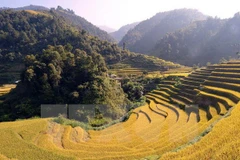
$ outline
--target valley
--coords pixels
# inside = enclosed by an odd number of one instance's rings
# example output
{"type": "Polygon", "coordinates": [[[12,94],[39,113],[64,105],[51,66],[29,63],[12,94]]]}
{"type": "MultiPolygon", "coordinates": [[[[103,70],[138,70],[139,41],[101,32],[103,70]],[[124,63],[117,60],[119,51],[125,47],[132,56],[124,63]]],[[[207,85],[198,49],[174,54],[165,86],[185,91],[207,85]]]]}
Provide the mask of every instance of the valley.
{"type": "Polygon", "coordinates": [[[175,81],[166,80],[159,84],[159,89],[154,90],[146,95],[147,99],[147,103],[143,106],[134,109],[128,120],[99,131],[90,130],[86,131],[79,127],[62,126],[51,121],[51,119],[43,119],[21,120],[14,122],[0,124],[2,138],[0,147],[1,153],[5,157],[23,159],[42,159],[53,156],[51,159],[78,159],[79,156],[82,159],[139,159],[144,157],[152,159],[177,159],[181,157],[188,158],[194,157],[197,155],[204,159],[215,158],[219,159],[232,158],[239,154],[238,150],[233,150],[227,152],[228,148],[220,150],[216,150],[215,146],[224,141],[225,146],[238,144],[237,136],[230,138],[223,136],[231,132],[238,134],[238,128],[239,104],[238,104],[240,96],[238,86],[239,71],[240,61],[231,61],[224,64],[213,65],[194,71],[186,77],[181,79],[181,83],[177,86],[174,85],[175,81]],[[196,153],[196,148],[200,148],[206,145],[210,140],[212,145],[196,153]],[[224,130],[226,131],[216,142],[213,137],[224,130]],[[15,144],[12,147],[13,151],[5,150],[4,146],[11,144],[15,144]],[[21,155],[22,149],[31,151],[21,155]],[[4,138],[10,140],[5,142],[4,138]],[[15,148],[20,146],[21,150],[15,148]],[[235,78],[230,77],[235,74],[235,78]],[[194,149],[194,154],[190,154],[194,149]]]}
{"type": "MultiPolygon", "coordinates": [[[[98,2],[94,5],[86,2],[69,2],[65,4],[59,1],[54,8],[44,2],[46,6],[31,5],[22,7],[15,5],[0,6],[0,160],[130,160],[209,160],[228,160],[239,159],[240,151],[240,142],[238,137],[240,133],[240,53],[239,49],[240,25],[240,13],[235,13],[231,18],[221,18],[207,15],[196,9],[184,8],[169,10],[150,11],[151,7],[146,7],[136,14],[142,3],[138,2],[138,6],[116,2],[98,2]],[[140,20],[149,12],[155,12],[154,16],[140,20]],[[112,29],[118,26],[119,30],[112,29]],[[66,7],[71,6],[74,10],[66,7]]],[[[150,2],[144,5],[155,3],[157,7],[165,3],[150,2]]]]}

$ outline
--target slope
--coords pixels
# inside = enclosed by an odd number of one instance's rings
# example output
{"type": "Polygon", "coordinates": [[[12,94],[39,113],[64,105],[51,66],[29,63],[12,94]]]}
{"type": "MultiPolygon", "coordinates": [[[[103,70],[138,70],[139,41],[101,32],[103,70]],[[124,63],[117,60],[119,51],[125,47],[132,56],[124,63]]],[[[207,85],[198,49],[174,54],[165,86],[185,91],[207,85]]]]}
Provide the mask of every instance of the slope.
{"type": "Polygon", "coordinates": [[[42,6],[33,5],[29,5],[29,6],[20,7],[16,8],[2,8],[2,10],[10,9],[13,10],[18,11],[29,10],[45,12],[47,11],[54,10],[59,14],[65,18],[68,22],[81,30],[83,30],[87,31],[90,35],[95,36],[102,40],[105,40],[110,42],[114,42],[114,40],[111,36],[110,37],[106,31],[102,30],[98,27],[89,22],[84,18],[80,16],[76,15],[74,11],[69,9],[65,9],[60,6],[59,5],[56,9],[54,8],[49,9],[49,8],[42,6]]]}
{"type": "MultiPolygon", "coordinates": [[[[60,14],[65,14],[71,17],[77,17],[65,11],[53,9],[49,11],[30,11],[32,10],[22,11],[4,10],[0,11],[0,26],[2,29],[0,32],[0,54],[1,68],[0,73],[1,79],[1,83],[12,83],[20,78],[20,72],[24,69],[23,62],[24,57],[29,54],[38,54],[49,45],[55,46],[58,45],[65,45],[69,44],[72,49],[80,48],[88,53],[93,51],[101,54],[104,58],[108,65],[119,63],[131,63],[132,67],[140,65],[133,60],[139,61],[142,60],[142,67],[153,66],[160,68],[164,67],[159,63],[153,63],[156,61],[162,62],[163,60],[150,58],[146,56],[133,53],[119,48],[116,44],[101,40],[88,34],[85,30],[80,30],[74,25],[70,25],[68,21],[63,18],[60,14]]],[[[166,65],[168,66],[178,67],[181,65],[174,64],[166,65]]]]}
{"type": "Polygon", "coordinates": [[[90,35],[95,36],[102,40],[105,40],[109,42],[113,42],[115,41],[107,32],[100,28],[87,21],[86,19],[77,15],[71,10],[64,9],[61,7],[59,5],[57,9],[56,7],[56,12],[65,18],[68,22],[76,27],[84,30],[88,32],[90,35]]]}
{"type": "Polygon", "coordinates": [[[132,29],[140,23],[138,22],[134,22],[136,23],[133,23],[123,26],[118,30],[114,32],[110,33],[110,34],[117,42],[121,41],[121,40],[127,33],[130,29],[132,29]]]}
{"type": "Polygon", "coordinates": [[[61,159],[109,159],[113,160],[118,159],[156,159],[160,158],[165,159],[237,159],[239,154],[239,142],[238,137],[239,133],[239,100],[240,96],[239,92],[240,86],[236,80],[231,82],[224,82],[223,79],[229,79],[232,74],[239,78],[239,72],[229,72],[235,70],[239,70],[240,61],[233,61],[225,64],[212,65],[207,68],[197,70],[187,77],[183,78],[181,85],[175,85],[174,81],[169,80],[159,85],[159,89],[147,94],[147,102],[144,106],[134,109],[128,120],[124,122],[116,124],[102,130],[92,130],[84,131],[81,127],[62,126],[51,121],[51,119],[38,119],[12,122],[10,123],[0,123],[1,143],[0,148],[0,152],[3,157],[22,159],[55,159],[54,157],[61,159]],[[210,81],[208,78],[221,73],[220,79],[216,77],[210,81]],[[23,155],[22,150],[16,149],[16,147],[27,150],[23,155]],[[199,105],[189,105],[189,100],[199,105]],[[5,149],[10,147],[14,150],[5,149]],[[49,153],[49,157],[45,156],[49,153]]]}
{"type": "Polygon", "coordinates": [[[204,15],[196,10],[186,9],[177,9],[179,10],[175,10],[166,12],[162,12],[157,14],[151,18],[140,23],[133,29],[128,32],[119,43],[120,47],[121,46],[125,43],[126,43],[126,47],[130,50],[136,52],[148,54],[149,51],[154,47],[158,40],[160,40],[166,33],[175,31],[176,30],[180,29],[188,25],[193,21],[202,20],[206,18],[204,15]]]}
{"type": "Polygon", "coordinates": [[[214,63],[218,63],[220,59],[224,58],[227,59],[230,57],[236,57],[236,54],[239,50],[239,44],[240,30],[239,26],[240,18],[239,13],[236,13],[233,18],[226,19],[212,18],[208,18],[206,21],[196,22],[185,28],[165,36],[155,45],[155,47],[150,54],[161,58],[182,64],[187,65],[199,64],[204,65],[208,62],[214,63]]]}

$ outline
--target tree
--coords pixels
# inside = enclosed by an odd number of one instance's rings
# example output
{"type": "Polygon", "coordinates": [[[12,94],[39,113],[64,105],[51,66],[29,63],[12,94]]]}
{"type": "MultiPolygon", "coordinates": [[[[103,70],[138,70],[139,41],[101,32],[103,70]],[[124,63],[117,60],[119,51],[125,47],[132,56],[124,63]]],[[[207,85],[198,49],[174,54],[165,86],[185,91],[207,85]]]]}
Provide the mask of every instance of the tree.
{"type": "Polygon", "coordinates": [[[236,54],[238,57],[239,60],[240,58],[240,52],[238,52],[240,51],[236,52],[236,54]]]}
{"type": "MultiPolygon", "coordinates": [[[[31,101],[27,103],[30,104],[33,110],[39,115],[39,106],[44,103],[51,104],[61,103],[68,104],[109,104],[109,108],[107,110],[107,116],[118,118],[122,116],[126,113],[125,105],[129,102],[128,101],[123,91],[116,81],[110,79],[107,75],[108,71],[103,57],[99,54],[95,52],[87,53],[83,50],[77,49],[72,53],[68,51],[71,50],[70,44],[65,47],[61,46],[50,46],[37,56],[31,55],[26,56],[25,63],[26,69],[22,74],[22,80],[14,93],[15,95],[10,96],[9,101],[6,101],[6,104],[10,105],[17,111],[12,113],[13,117],[18,117],[14,114],[19,110],[22,109],[21,104],[27,99],[31,101]],[[18,108],[14,108],[18,104],[18,108]]],[[[141,94],[136,91],[134,94],[141,94]]],[[[30,116],[36,116],[35,114],[30,116]]]]}
{"type": "Polygon", "coordinates": [[[126,44],[127,43],[123,42],[123,50],[127,49],[126,48],[126,44]]]}

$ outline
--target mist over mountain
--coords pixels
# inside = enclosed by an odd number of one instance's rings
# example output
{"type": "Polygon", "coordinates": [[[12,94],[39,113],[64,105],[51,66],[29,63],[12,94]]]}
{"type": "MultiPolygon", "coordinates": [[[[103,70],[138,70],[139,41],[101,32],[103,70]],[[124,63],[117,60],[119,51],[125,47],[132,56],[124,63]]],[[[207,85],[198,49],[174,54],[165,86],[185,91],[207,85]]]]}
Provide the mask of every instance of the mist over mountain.
{"type": "Polygon", "coordinates": [[[176,10],[170,11],[157,13],[156,15],[151,18],[141,22],[133,29],[128,32],[119,43],[120,47],[124,43],[125,43],[127,48],[132,51],[135,52],[143,53],[148,54],[150,50],[154,47],[158,40],[160,40],[165,34],[169,32],[173,32],[186,26],[195,21],[202,20],[206,19],[208,17],[196,10],[190,9],[178,9],[176,10]]]}
{"type": "Polygon", "coordinates": [[[135,22],[135,23],[128,24],[123,26],[118,30],[114,32],[110,33],[110,34],[113,38],[119,42],[120,40],[121,42],[121,40],[129,30],[134,28],[135,26],[139,24],[139,22],[135,22]]]}
{"type": "Polygon", "coordinates": [[[116,31],[116,29],[103,25],[99,26],[98,26],[101,30],[106,31],[108,33],[110,33],[116,31]]]}
{"type": "MultiPolygon", "coordinates": [[[[89,22],[84,18],[80,16],[76,15],[74,11],[70,9],[65,9],[60,6],[59,5],[56,9],[52,8],[50,9],[53,9],[57,11],[58,13],[59,14],[65,18],[65,20],[67,20],[69,24],[73,25],[78,28],[82,30],[82,29],[86,31],[91,35],[95,36],[101,39],[101,40],[105,40],[110,42],[114,42],[115,40],[110,36],[109,36],[107,32],[100,29],[96,26],[89,22]]],[[[30,6],[26,6],[17,8],[1,8],[4,9],[11,9],[17,11],[26,10],[43,11],[47,11],[51,10],[46,7],[34,5],[28,5],[30,6]]]]}
{"type": "Polygon", "coordinates": [[[150,54],[164,59],[169,60],[183,64],[188,65],[199,64],[204,65],[208,62],[215,63],[219,62],[219,60],[223,58],[227,59],[230,57],[236,57],[236,52],[240,51],[239,50],[240,32],[240,18],[239,13],[236,13],[233,18],[228,19],[210,18],[204,21],[195,22],[187,27],[178,31],[168,34],[161,39],[155,46],[155,47],[150,54]]]}
{"type": "Polygon", "coordinates": [[[30,5],[28,6],[20,7],[16,8],[12,8],[6,7],[0,8],[1,9],[7,9],[20,10],[18,11],[23,10],[39,10],[37,11],[42,10],[42,11],[47,10],[45,11],[51,10],[49,8],[42,6],[34,5],[30,5]]]}
{"type": "Polygon", "coordinates": [[[7,83],[12,82],[12,76],[17,72],[20,76],[15,81],[21,79],[20,83],[16,89],[8,98],[1,109],[0,113],[8,114],[10,119],[23,118],[27,118],[36,115],[40,115],[39,105],[44,104],[66,103],[97,104],[110,104],[109,113],[119,117],[128,111],[123,108],[129,102],[121,87],[116,81],[109,78],[108,69],[112,65],[119,64],[148,69],[161,70],[168,68],[177,68],[181,67],[180,65],[165,61],[154,57],[138,54],[122,49],[115,43],[111,43],[107,41],[103,41],[96,37],[91,35],[84,30],[80,30],[76,25],[71,25],[68,19],[61,15],[72,15],[72,10],[63,10],[59,7],[56,9],[51,9],[48,11],[23,10],[24,11],[6,10],[0,11],[0,79],[0,83],[7,83]],[[13,73],[10,69],[15,68],[13,73]],[[12,114],[12,110],[17,111],[12,114]]]}

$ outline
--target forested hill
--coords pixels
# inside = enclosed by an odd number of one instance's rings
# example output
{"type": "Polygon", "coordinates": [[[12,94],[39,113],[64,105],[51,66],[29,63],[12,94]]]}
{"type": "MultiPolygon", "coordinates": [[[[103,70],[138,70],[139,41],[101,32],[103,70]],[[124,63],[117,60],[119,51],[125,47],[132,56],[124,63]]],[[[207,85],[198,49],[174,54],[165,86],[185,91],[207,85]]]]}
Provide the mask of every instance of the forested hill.
{"type": "Polygon", "coordinates": [[[121,41],[121,40],[124,36],[129,30],[134,28],[135,26],[139,24],[139,22],[134,22],[136,23],[133,23],[126,25],[123,26],[118,30],[114,32],[110,33],[110,34],[114,39],[115,37],[115,40],[119,41],[117,42],[121,41]]]}
{"type": "Polygon", "coordinates": [[[169,60],[183,64],[187,65],[191,65],[200,63],[202,65],[206,65],[207,62],[216,63],[223,58],[227,59],[231,56],[232,57],[236,57],[236,52],[240,51],[239,50],[240,44],[240,17],[239,13],[236,13],[233,18],[222,20],[218,18],[209,18],[205,21],[199,22],[194,23],[187,27],[181,30],[168,34],[162,39],[158,42],[151,54],[164,59],[169,60]]]}
{"type": "Polygon", "coordinates": [[[144,21],[143,21],[139,24],[133,29],[128,32],[119,43],[120,47],[123,43],[126,43],[126,47],[130,50],[135,52],[144,53],[148,54],[148,50],[149,51],[154,47],[158,40],[160,40],[165,34],[169,32],[173,32],[186,26],[193,22],[193,21],[202,20],[206,19],[206,16],[196,10],[188,9],[177,9],[179,10],[175,10],[166,12],[161,12],[157,14],[151,18],[144,21]]]}
{"type": "MultiPolygon", "coordinates": [[[[24,11],[20,11],[4,10],[0,12],[0,43],[1,53],[2,57],[9,53],[20,53],[23,55],[40,53],[47,45],[64,45],[69,43],[75,48],[81,48],[89,51],[93,50],[97,52],[102,54],[107,62],[113,62],[118,56],[126,54],[119,49],[116,44],[108,43],[109,42],[99,40],[97,37],[90,36],[85,30],[81,30],[71,25],[69,25],[67,21],[59,15],[59,11],[54,10],[50,10],[49,12],[34,11],[30,10],[24,11]]],[[[16,58],[14,55],[12,59],[16,58]]]]}
{"type": "Polygon", "coordinates": [[[86,19],[75,14],[72,10],[64,9],[62,7],[58,6],[56,10],[59,14],[65,18],[68,22],[76,27],[81,28],[79,29],[84,29],[86,31],[91,35],[95,36],[102,40],[107,40],[105,41],[113,42],[115,41],[106,31],[102,30],[98,27],[87,21],[86,19]]]}
{"type": "Polygon", "coordinates": [[[129,102],[120,86],[116,81],[109,78],[108,73],[108,68],[106,64],[111,65],[122,63],[131,65],[133,67],[140,67],[148,69],[150,67],[155,69],[172,68],[180,67],[180,65],[169,62],[148,56],[134,53],[119,48],[116,44],[100,40],[96,37],[90,35],[84,30],[80,30],[73,25],[71,25],[54,9],[45,12],[29,10],[23,11],[4,10],[0,11],[0,59],[1,63],[0,78],[8,73],[5,66],[15,66],[18,68],[19,63],[24,64],[25,68],[21,71],[21,81],[16,88],[6,99],[0,106],[0,121],[5,120],[13,120],[17,118],[26,118],[40,114],[40,104],[53,104],[57,103],[64,104],[68,103],[72,104],[76,103],[87,104],[110,104],[108,110],[111,117],[120,118],[126,111],[125,105],[129,102]]]}
{"type": "Polygon", "coordinates": [[[46,10],[47,11],[51,10],[49,8],[42,6],[34,5],[30,5],[28,6],[20,7],[16,8],[12,8],[12,9],[21,11],[22,10],[31,10],[42,11],[46,10]]]}
{"type": "Polygon", "coordinates": [[[136,54],[120,48],[115,44],[100,40],[96,37],[90,35],[84,30],[80,30],[73,25],[70,25],[54,8],[49,11],[34,11],[32,10],[22,11],[4,10],[0,11],[0,56],[1,66],[0,75],[1,79],[0,83],[9,83],[9,79],[11,81],[17,80],[20,78],[11,78],[5,74],[11,74],[9,71],[9,67],[13,67],[17,62],[18,64],[13,71],[18,74],[22,67],[18,65],[23,64],[22,60],[26,54],[39,54],[49,45],[65,45],[69,43],[74,49],[78,48],[88,52],[96,52],[102,55],[107,64],[124,63],[130,64],[133,67],[150,68],[160,69],[164,67],[172,68],[180,66],[157,58],[148,57],[144,55],[136,54]]]}
{"type": "MultiPolygon", "coordinates": [[[[84,29],[86,31],[91,35],[95,36],[102,40],[105,40],[110,42],[114,42],[114,39],[106,32],[102,30],[96,26],[89,22],[84,18],[75,14],[73,10],[69,9],[64,9],[60,6],[59,5],[56,9],[52,8],[51,9],[52,10],[54,10],[59,14],[64,17],[66,21],[68,21],[69,24],[71,24],[80,29],[84,29]]],[[[41,6],[34,5],[30,5],[28,6],[16,8],[1,8],[4,9],[9,9],[17,11],[25,10],[44,11],[50,11],[50,9],[48,8],[41,6]]]]}
{"type": "Polygon", "coordinates": [[[20,10],[18,11],[23,10],[33,10],[40,11],[41,10],[42,11],[47,10],[45,11],[49,11],[49,8],[42,6],[34,5],[31,5],[27,6],[15,8],[11,8],[7,7],[0,8],[0,10],[12,9],[13,10],[20,10]]]}

